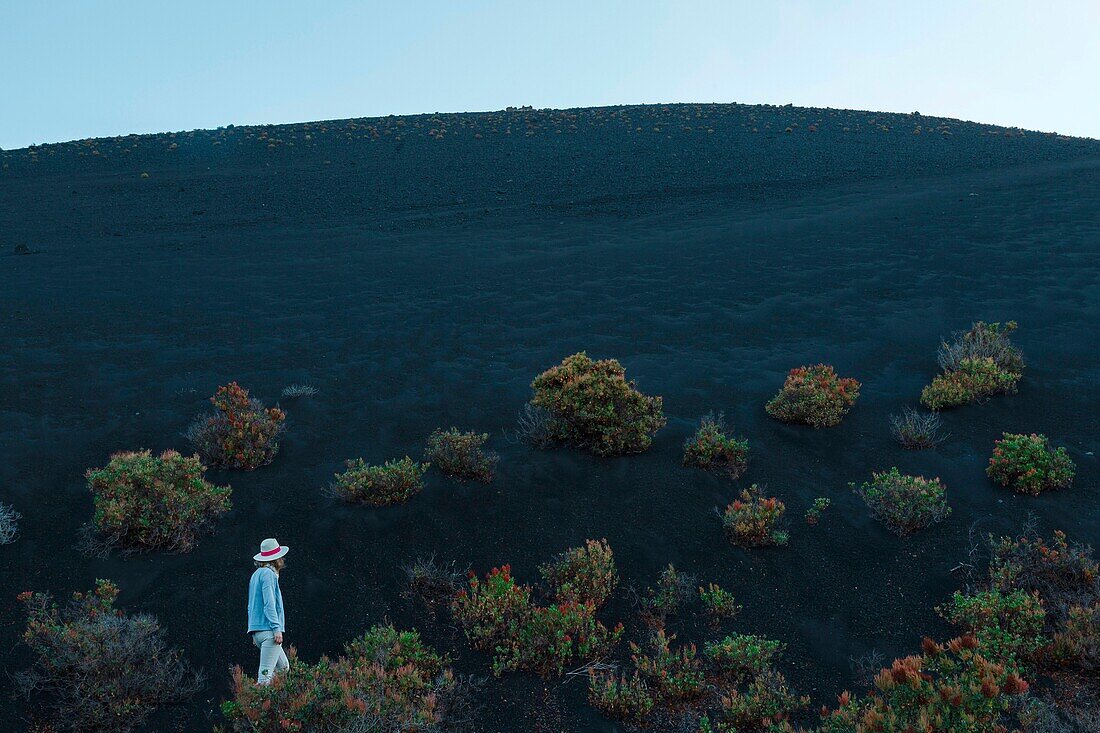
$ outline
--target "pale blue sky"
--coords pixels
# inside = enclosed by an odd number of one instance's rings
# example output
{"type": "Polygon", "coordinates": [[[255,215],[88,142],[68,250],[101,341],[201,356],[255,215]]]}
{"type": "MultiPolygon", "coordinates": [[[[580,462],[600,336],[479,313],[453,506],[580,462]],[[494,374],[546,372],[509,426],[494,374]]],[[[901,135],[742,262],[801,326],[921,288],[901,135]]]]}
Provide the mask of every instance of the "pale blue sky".
{"type": "Polygon", "coordinates": [[[424,112],[493,110],[510,105],[565,107],[657,102],[747,102],[919,112],[1100,138],[1100,0],[733,0],[627,1],[517,0],[252,2],[245,0],[170,2],[163,0],[0,0],[0,148],[118,134],[424,112]]]}

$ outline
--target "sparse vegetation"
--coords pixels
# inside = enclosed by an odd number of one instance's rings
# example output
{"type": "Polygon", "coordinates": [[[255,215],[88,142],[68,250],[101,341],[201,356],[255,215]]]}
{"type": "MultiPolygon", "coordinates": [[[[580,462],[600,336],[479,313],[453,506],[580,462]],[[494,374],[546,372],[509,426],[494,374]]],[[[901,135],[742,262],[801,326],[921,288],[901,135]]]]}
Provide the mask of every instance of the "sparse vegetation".
{"type": "Polygon", "coordinates": [[[922,450],[934,447],[943,441],[946,437],[941,431],[942,420],[936,412],[922,413],[907,406],[901,414],[891,416],[891,431],[896,441],[904,448],[911,450],[922,450]]]}
{"type": "Polygon", "coordinates": [[[728,539],[734,544],[746,547],[755,547],[787,544],[789,537],[788,533],[778,528],[779,522],[785,511],[785,505],[775,497],[763,497],[755,484],[742,492],[741,497],[728,505],[722,517],[722,523],[728,539]]]}
{"type": "Polygon", "coordinates": [[[21,514],[16,511],[12,506],[6,504],[0,503],[0,545],[11,544],[17,538],[19,530],[18,523],[21,518],[21,514]]]}
{"type": "Polygon", "coordinates": [[[331,494],[346,501],[363,503],[375,506],[382,506],[406,502],[423,489],[423,476],[429,464],[416,462],[407,456],[403,459],[387,461],[381,466],[369,465],[360,458],[347,461],[345,471],[335,476],[335,482],[328,488],[331,494]]]}
{"type": "Polygon", "coordinates": [[[816,428],[834,426],[840,423],[859,396],[860,384],[856,379],[838,377],[831,365],[820,364],[812,366],[804,366],[792,369],[789,373],[781,390],[766,406],[766,413],[783,422],[809,425],[816,428]]]}
{"type": "Polygon", "coordinates": [[[552,419],[550,411],[529,402],[524,404],[517,415],[517,425],[514,435],[513,442],[517,439],[521,442],[535,448],[542,449],[552,446],[554,441],[550,428],[552,419]]]}
{"type": "Polygon", "coordinates": [[[679,571],[670,563],[658,576],[656,587],[647,587],[645,591],[639,598],[643,619],[650,626],[663,626],[668,616],[677,613],[684,602],[693,597],[697,583],[696,577],[679,571]]]}
{"type": "Polygon", "coordinates": [[[548,410],[551,416],[546,428],[552,440],[588,449],[597,455],[604,456],[642,452],[650,446],[653,436],[665,423],[661,397],[648,397],[636,390],[634,382],[625,380],[625,371],[618,361],[612,359],[593,361],[583,351],[568,357],[559,365],[551,368],[536,377],[532,384],[534,392],[532,405],[548,410]]]}
{"type": "Polygon", "coordinates": [[[683,464],[706,469],[722,469],[733,479],[739,478],[747,468],[749,447],[747,440],[727,437],[722,413],[711,413],[701,419],[698,429],[684,444],[683,464]]]}
{"type": "Polygon", "coordinates": [[[406,581],[405,595],[418,598],[431,608],[449,602],[458,591],[463,583],[464,574],[457,570],[454,563],[439,562],[434,555],[419,558],[400,567],[406,581]]]}
{"type": "Polygon", "coordinates": [[[36,657],[33,667],[12,676],[19,693],[50,711],[50,730],[86,733],[128,732],[137,729],[157,707],[184,703],[203,686],[203,678],[183,659],[181,651],[168,646],[156,618],[145,614],[128,615],[113,606],[120,590],[109,581],[97,579],[95,588],[87,593],[75,593],[67,605],[58,605],[49,593],[23,592],[18,597],[25,607],[27,619],[23,640],[36,657]]]}
{"type": "Polygon", "coordinates": [[[872,480],[858,487],[852,483],[852,488],[860,495],[870,509],[873,516],[899,535],[908,535],[925,528],[933,523],[943,521],[952,512],[945,500],[946,488],[938,478],[928,479],[921,476],[904,475],[895,467],[886,472],[872,474],[872,480]]]}
{"type": "Polygon", "coordinates": [[[86,474],[89,488],[94,494],[94,511],[93,525],[98,534],[98,541],[107,547],[120,547],[132,550],[163,549],[178,552],[190,551],[201,533],[209,529],[215,520],[230,509],[231,487],[217,487],[204,479],[204,467],[197,456],[185,457],[170,449],[155,457],[147,451],[113,454],[106,467],[89,469],[86,474]]]}
{"type": "Polygon", "coordinates": [[[205,463],[212,467],[251,470],[272,462],[279,451],[279,438],[285,429],[285,413],[277,407],[266,408],[260,400],[250,397],[248,391],[235,382],[218,388],[211,401],[215,408],[215,413],[197,418],[187,431],[188,438],[205,463]]]}
{"type": "Polygon", "coordinates": [[[806,512],[804,516],[805,520],[808,525],[814,526],[818,524],[824,511],[831,506],[831,499],[824,497],[819,497],[814,500],[812,505],[806,512]]]}
{"type": "Polygon", "coordinates": [[[1004,433],[1003,438],[997,441],[987,469],[988,476],[997,483],[1018,492],[1036,496],[1045,491],[1071,486],[1075,473],[1075,465],[1063,447],[1052,448],[1046,436],[1033,433],[1029,435],[1004,433]]]}
{"type": "Polygon", "coordinates": [[[495,452],[483,450],[483,445],[489,437],[487,433],[463,432],[453,427],[445,431],[436,429],[428,439],[428,444],[425,459],[446,475],[461,479],[474,479],[488,483],[492,480],[499,457],[495,452]]]}
{"type": "Polygon", "coordinates": [[[993,395],[1015,393],[1024,368],[1023,357],[1008,338],[1018,328],[1015,322],[985,324],[980,321],[973,324],[969,331],[954,333],[952,343],[942,342],[939,349],[938,361],[943,373],[935,378],[931,384],[922,391],[921,402],[924,406],[934,410],[972,403],[993,395]]]}
{"type": "Polygon", "coordinates": [[[296,399],[306,397],[312,397],[318,395],[318,390],[313,386],[306,384],[295,384],[286,385],[281,392],[281,397],[285,399],[296,399]]]}

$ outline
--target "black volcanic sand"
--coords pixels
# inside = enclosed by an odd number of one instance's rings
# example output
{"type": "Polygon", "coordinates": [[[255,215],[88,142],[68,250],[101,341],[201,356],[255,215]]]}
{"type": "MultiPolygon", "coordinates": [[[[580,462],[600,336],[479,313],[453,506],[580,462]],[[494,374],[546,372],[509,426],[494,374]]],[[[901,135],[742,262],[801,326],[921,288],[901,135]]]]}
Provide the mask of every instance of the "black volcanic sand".
{"type": "MultiPolygon", "coordinates": [[[[588,537],[609,539],[626,585],[645,585],[668,563],[733,590],[745,609],[731,627],[789,643],[785,674],[818,704],[854,683],[848,659],[875,649],[889,656],[913,652],[922,636],[951,633],[932,609],[958,586],[970,530],[1013,533],[1032,512],[1042,527],[1097,545],[1097,330],[1100,314],[1100,142],[916,116],[795,108],[691,105],[390,118],[94,140],[0,153],[0,498],[24,514],[22,538],[0,550],[0,661],[10,671],[29,664],[16,592],[31,588],[65,595],[105,576],[121,584],[121,607],[157,614],[170,636],[211,677],[202,695],[149,729],[208,730],[229,690],[228,665],[257,662],[243,626],[246,584],[257,542],[273,535],[293,548],[283,582],[291,642],[311,661],[385,618],[420,629],[467,673],[487,673],[486,658],[469,651],[460,634],[400,597],[399,564],[429,552],[482,572],[502,562],[533,583],[538,563],[588,537]],[[181,434],[219,384],[235,379],[272,404],[289,382],[314,384],[318,396],[284,402],[290,427],[276,463],[251,473],[210,472],[211,481],[232,484],[234,509],[191,553],[84,558],[75,547],[93,506],[82,473],[123,449],[188,449],[181,434]],[[534,451],[504,439],[536,373],[579,350],[621,360],[642,391],[663,396],[669,421],[646,454],[603,460],[572,450],[534,451]],[[888,422],[935,375],[938,338],[977,320],[1018,320],[1017,342],[1030,363],[1018,395],[944,413],[950,439],[936,451],[906,453],[892,442],[888,422]],[[431,429],[451,425],[487,431],[502,457],[494,484],[460,484],[429,472],[425,491],[404,506],[375,509],[338,504],[321,493],[345,459],[420,456],[431,429]],[[943,524],[901,541],[875,522],[847,484],[891,467],[943,478],[954,514],[943,524]],[[822,361],[863,382],[862,396],[842,426],[820,430],[778,424],[762,410],[790,367],[822,361]],[[1066,448],[1079,468],[1073,488],[1033,499],[996,487],[983,474],[994,440],[1003,431],[1041,431],[1066,448]],[[787,548],[745,551],[727,544],[714,511],[754,481],[786,501],[792,538],[787,548]],[[737,484],[680,465],[681,445],[700,414],[720,409],[753,446],[749,471],[737,484]],[[808,528],[800,517],[818,495],[834,501],[820,525],[808,528]]],[[[617,731],[586,706],[584,684],[513,674],[487,684],[484,731],[617,731]]],[[[634,620],[622,590],[603,618],[634,620]]],[[[23,711],[4,691],[0,719],[17,721],[23,711]]],[[[675,625],[685,639],[706,640],[689,617],[675,625]]]]}

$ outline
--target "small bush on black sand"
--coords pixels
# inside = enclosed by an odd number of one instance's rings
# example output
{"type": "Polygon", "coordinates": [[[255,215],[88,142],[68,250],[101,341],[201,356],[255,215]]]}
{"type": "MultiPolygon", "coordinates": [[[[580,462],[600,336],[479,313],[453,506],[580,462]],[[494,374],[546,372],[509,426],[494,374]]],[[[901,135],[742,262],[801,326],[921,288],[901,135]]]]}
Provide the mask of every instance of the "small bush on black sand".
{"type": "Polygon", "coordinates": [[[826,497],[819,497],[814,499],[812,506],[805,512],[804,518],[807,524],[811,526],[815,526],[819,523],[824,511],[828,509],[831,505],[831,500],[826,497]]]}
{"type": "Polygon", "coordinates": [[[749,447],[747,440],[728,437],[725,433],[725,427],[722,413],[711,413],[701,419],[699,427],[692,437],[685,442],[683,460],[685,465],[708,469],[723,469],[734,479],[739,478],[747,468],[749,447]]]}
{"type": "Polygon", "coordinates": [[[0,503],[0,545],[5,545],[14,542],[18,535],[18,523],[21,518],[21,514],[16,511],[9,505],[0,503]]]}
{"type": "Polygon", "coordinates": [[[376,731],[409,733],[435,731],[448,728],[448,711],[461,708],[459,697],[467,687],[456,678],[449,666],[449,659],[422,642],[417,631],[400,631],[389,625],[377,625],[368,630],[363,636],[345,645],[343,656],[330,660],[324,656],[314,665],[302,662],[292,652],[290,667],[267,685],[257,685],[239,666],[233,669],[233,699],[222,704],[222,710],[234,733],[283,733],[287,731],[376,731]]]}
{"type": "Polygon", "coordinates": [[[969,360],[990,359],[1001,370],[1021,375],[1025,367],[1022,354],[1011,342],[1009,337],[1019,326],[1014,320],[1004,323],[987,323],[980,321],[973,324],[970,330],[955,332],[951,343],[941,342],[938,353],[938,362],[941,369],[945,372],[957,371],[969,360]]]}
{"type": "Polygon", "coordinates": [[[540,374],[532,383],[534,394],[531,404],[548,410],[551,416],[547,430],[554,441],[585,448],[600,456],[642,452],[650,446],[654,434],[666,423],[660,397],[650,397],[637,391],[634,382],[625,380],[625,369],[614,359],[593,361],[583,351],[566,358],[562,363],[540,374]]]}
{"type": "Polygon", "coordinates": [[[553,596],[557,601],[581,603],[590,601],[598,607],[603,605],[613,592],[618,583],[618,576],[611,548],[605,539],[597,540],[586,540],[586,545],[569,549],[550,562],[540,566],[539,570],[546,582],[551,586],[553,596]]]}
{"type": "Polygon", "coordinates": [[[512,443],[518,441],[535,448],[542,449],[552,446],[554,441],[551,431],[552,416],[549,410],[526,402],[517,415],[517,424],[512,443]]]}
{"type": "Polygon", "coordinates": [[[41,703],[52,713],[52,730],[127,733],[139,727],[157,707],[183,703],[202,687],[203,678],[186,663],[179,650],[168,647],[156,618],[144,614],[128,615],[113,607],[119,589],[108,581],[98,580],[93,591],[75,594],[69,605],[59,606],[48,593],[24,592],[19,597],[27,611],[27,626],[22,638],[37,658],[33,667],[13,676],[17,689],[28,699],[44,698],[41,703]]]}
{"type": "Polygon", "coordinates": [[[923,389],[920,398],[921,404],[929,409],[936,410],[970,404],[996,394],[1015,394],[1019,375],[1002,371],[990,358],[964,361],[959,369],[936,376],[931,384],[923,389]]]}
{"type": "Polygon", "coordinates": [[[1017,492],[1036,496],[1045,491],[1069,487],[1072,483],[1075,473],[1075,465],[1063,447],[1052,448],[1046,436],[1037,434],[1028,435],[1004,433],[1003,438],[997,441],[987,469],[987,475],[999,485],[1011,488],[1017,492]]]}
{"type": "Polygon", "coordinates": [[[733,544],[745,547],[778,546],[788,544],[789,533],[778,528],[779,522],[785,511],[785,504],[774,497],[763,497],[758,486],[755,484],[743,491],[739,499],[728,505],[721,518],[727,537],[733,544]]]}
{"type": "Polygon", "coordinates": [[[492,480],[499,456],[491,451],[484,451],[482,446],[489,437],[487,433],[463,432],[453,427],[445,431],[436,429],[429,438],[425,458],[433,465],[446,475],[461,479],[474,479],[488,483],[492,480]]]}
{"type": "Polygon", "coordinates": [[[119,453],[112,456],[106,467],[87,470],[86,476],[90,490],[94,493],[94,527],[98,534],[97,541],[108,547],[118,546],[130,550],[164,549],[183,553],[192,549],[199,535],[210,527],[216,519],[230,509],[230,487],[218,487],[204,480],[204,467],[197,456],[185,457],[174,451],[166,451],[159,456],[152,456],[149,451],[119,453]]]}
{"type": "Polygon", "coordinates": [[[211,400],[216,412],[198,418],[187,431],[187,437],[207,465],[217,468],[232,468],[250,470],[271,463],[279,451],[279,438],[285,428],[285,413],[277,407],[267,409],[259,399],[250,398],[248,392],[234,381],[219,388],[211,400]]]}
{"type": "Polygon", "coordinates": [[[658,576],[656,587],[647,587],[644,593],[640,595],[639,602],[643,619],[648,626],[663,626],[667,617],[678,612],[682,604],[693,597],[698,582],[696,577],[677,570],[673,564],[669,564],[658,576]]]}
{"type": "Polygon", "coordinates": [[[935,378],[931,384],[922,391],[921,404],[935,410],[972,403],[993,395],[1014,393],[1024,368],[1023,355],[1010,343],[1009,336],[1018,327],[1015,322],[988,324],[976,321],[968,332],[955,332],[952,343],[941,342],[938,360],[943,373],[935,378]]]}
{"type": "Polygon", "coordinates": [[[766,406],[766,412],[774,418],[786,423],[805,424],[817,428],[834,426],[840,423],[859,396],[860,384],[856,379],[838,377],[831,365],[820,364],[812,366],[804,366],[792,369],[789,373],[781,390],[766,406]]]}
{"type": "Polygon", "coordinates": [[[872,473],[872,480],[858,487],[851,485],[869,507],[873,516],[899,535],[908,535],[947,518],[952,511],[946,504],[945,494],[946,488],[938,478],[928,479],[921,476],[902,475],[895,466],[885,473],[872,473]]]}
{"type": "Polygon", "coordinates": [[[430,464],[414,462],[409,456],[400,460],[388,461],[380,466],[373,466],[365,463],[361,458],[347,461],[345,472],[335,475],[335,481],[329,488],[329,493],[346,501],[382,506],[406,502],[423,489],[423,476],[430,464]]]}
{"type": "Polygon", "coordinates": [[[902,447],[911,450],[920,450],[932,448],[942,442],[946,437],[941,432],[942,420],[936,412],[921,413],[907,406],[900,415],[892,415],[890,419],[892,435],[902,447]]]}
{"type": "Polygon", "coordinates": [[[733,594],[714,583],[710,583],[705,587],[700,587],[698,591],[700,600],[707,615],[712,624],[716,624],[723,620],[733,618],[742,610],[742,606],[737,603],[733,594]]]}
{"type": "Polygon", "coordinates": [[[449,603],[462,585],[465,574],[457,570],[454,563],[444,563],[437,560],[434,555],[419,558],[400,567],[406,579],[405,595],[420,599],[431,608],[443,603],[449,603]]]}
{"type": "Polygon", "coordinates": [[[284,387],[281,393],[282,398],[287,399],[297,399],[305,397],[312,397],[318,395],[318,390],[313,386],[306,384],[299,384],[295,383],[284,387]]]}

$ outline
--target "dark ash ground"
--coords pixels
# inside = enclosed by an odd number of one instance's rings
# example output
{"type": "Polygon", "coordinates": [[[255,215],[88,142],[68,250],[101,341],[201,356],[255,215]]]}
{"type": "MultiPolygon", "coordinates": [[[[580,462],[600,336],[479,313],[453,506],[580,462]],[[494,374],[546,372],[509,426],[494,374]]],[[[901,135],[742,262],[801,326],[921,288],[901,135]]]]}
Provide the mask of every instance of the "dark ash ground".
{"type": "MultiPolygon", "coordinates": [[[[675,106],[386,118],[98,140],[0,153],[0,499],[24,513],[21,539],[0,549],[0,665],[12,671],[28,664],[16,594],[29,588],[66,595],[103,576],[120,583],[122,607],[154,613],[210,680],[205,694],[149,729],[208,730],[228,689],[228,665],[256,661],[244,632],[245,588],[257,542],[272,534],[293,548],[284,582],[291,641],[311,661],[384,618],[420,628],[467,672],[485,673],[485,658],[467,652],[463,639],[400,598],[398,564],[429,552],[481,570],[510,561],[520,579],[535,581],[537,564],[590,536],[608,538],[627,584],[645,585],[668,563],[733,590],[745,609],[733,627],[789,642],[787,676],[819,704],[853,683],[848,659],[874,649],[891,656],[915,650],[922,635],[949,633],[933,610],[961,580],[950,572],[965,557],[969,530],[1012,532],[1033,512],[1042,527],[1097,545],[1098,327],[1100,323],[1100,142],[921,117],[794,107],[675,106]],[[210,480],[234,486],[234,511],[191,554],[85,558],[73,547],[92,507],[82,474],[119,449],[187,447],[181,433],[217,386],[234,378],[270,403],[292,381],[315,385],[320,395],[287,403],[289,431],[275,464],[252,473],[211,472],[210,480]],[[580,349],[621,360],[642,391],[664,396],[669,422],[647,454],[605,461],[567,450],[536,452],[503,439],[536,373],[580,349]],[[915,401],[935,372],[938,338],[977,320],[1016,320],[1029,367],[1018,395],[944,414],[951,438],[934,452],[905,453],[889,437],[888,415],[915,401]],[[344,459],[419,456],[433,427],[488,430],[503,460],[493,485],[458,485],[431,472],[425,492],[405,506],[375,510],[337,504],[320,493],[344,459]],[[680,445],[700,414],[721,409],[753,446],[747,483],[763,483],[788,505],[792,542],[785,549],[742,551],[725,543],[713,509],[735,497],[735,484],[680,466],[680,445]],[[947,522],[903,542],[872,521],[847,484],[890,466],[944,478],[954,513],[947,522]],[[841,427],[819,431],[779,425],[762,410],[790,367],[820,360],[864,382],[860,400],[841,427]],[[1003,431],[1042,432],[1069,449],[1079,471],[1073,489],[1031,499],[996,488],[983,474],[993,440],[1003,431]],[[834,500],[820,526],[806,527],[800,517],[816,495],[834,500]]],[[[488,683],[485,731],[530,730],[550,709],[552,731],[615,731],[585,705],[583,684],[513,675],[488,683]]],[[[4,679],[0,721],[24,725],[4,679]]],[[[621,592],[604,618],[629,620],[629,605],[621,592]]]]}

